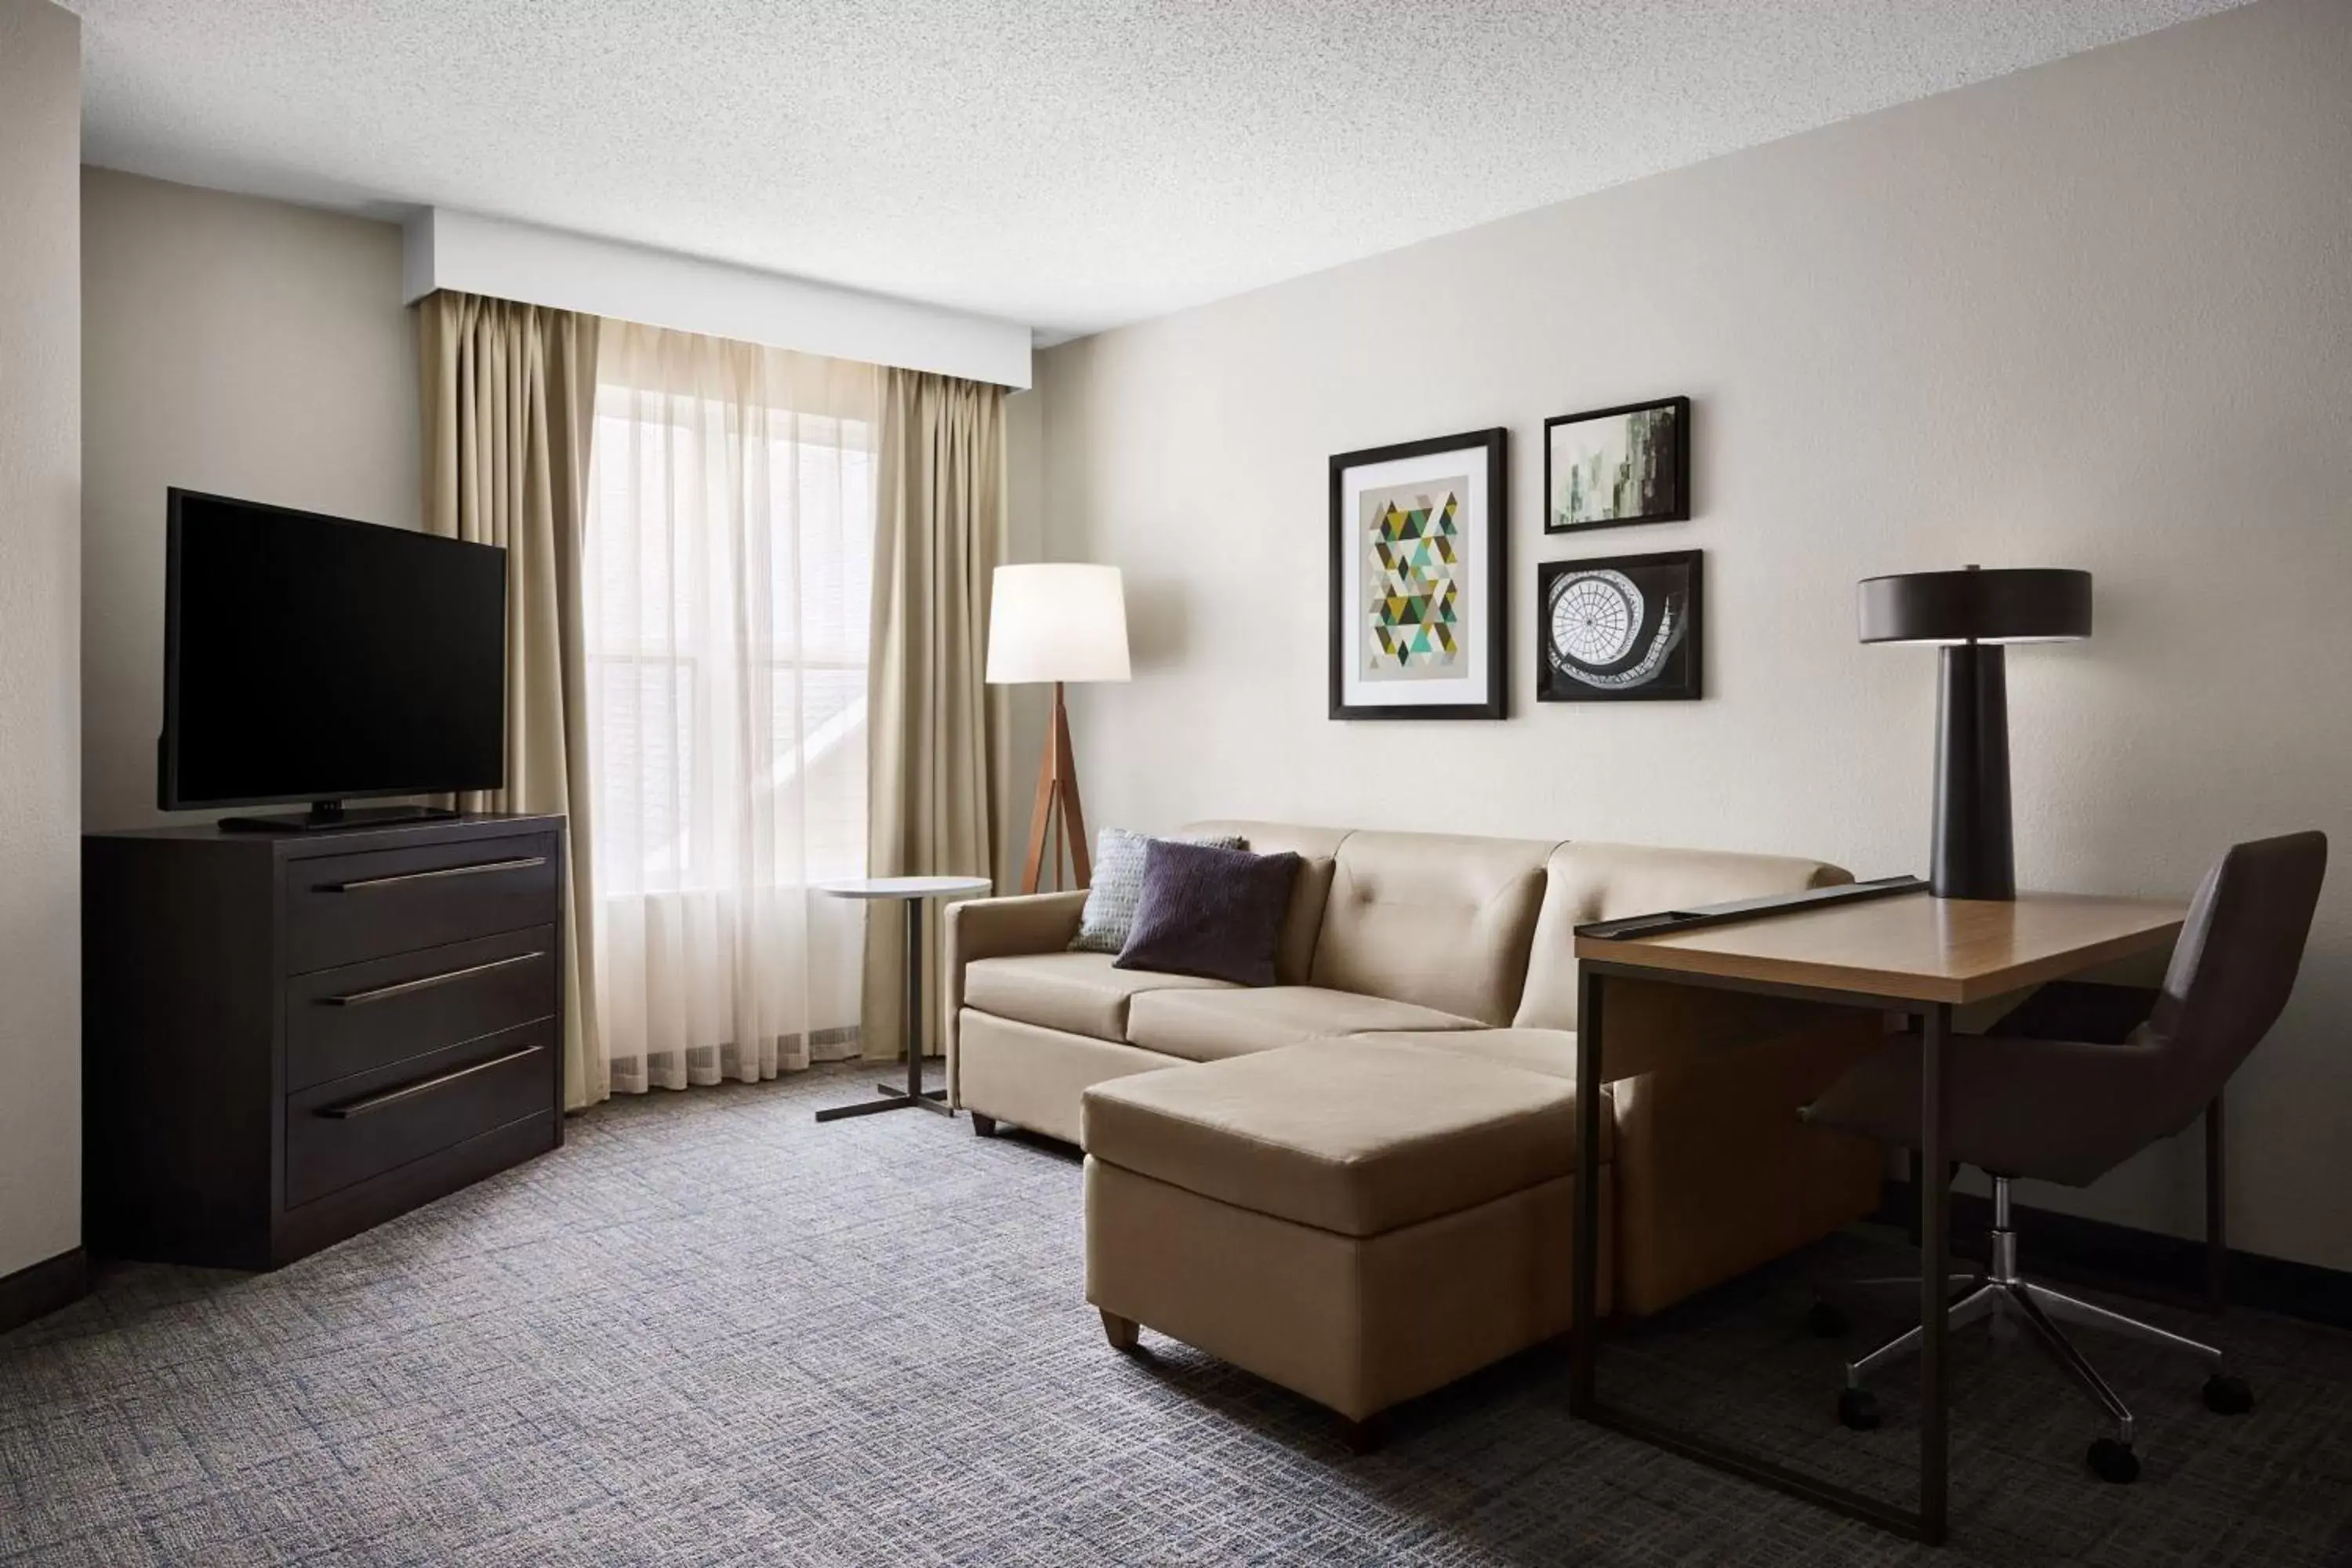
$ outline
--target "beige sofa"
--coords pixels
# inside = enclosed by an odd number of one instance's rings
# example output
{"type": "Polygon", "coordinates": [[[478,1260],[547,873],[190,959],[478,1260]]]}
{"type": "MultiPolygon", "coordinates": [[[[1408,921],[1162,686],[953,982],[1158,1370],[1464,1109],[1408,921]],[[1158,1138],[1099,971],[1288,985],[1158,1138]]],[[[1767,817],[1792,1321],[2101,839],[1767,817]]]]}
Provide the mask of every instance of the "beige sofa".
{"type": "MultiPolygon", "coordinates": [[[[1257,852],[1305,856],[1271,988],[1115,969],[1108,955],[1068,952],[1084,893],[980,900],[951,907],[947,921],[949,1094],[984,1135],[1006,1121],[1087,1148],[1088,1289],[1117,1344],[1144,1323],[1307,1394],[1356,1420],[1566,1329],[1576,1015],[1572,928],[1595,920],[1845,882],[1848,873],[1816,861],[1704,851],[1208,821],[1183,831],[1237,833],[1257,852]]],[[[1872,1145],[1805,1127],[1794,1112],[1881,1037],[1872,1015],[1806,1016],[1756,1049],[1671,1059],[1612,1085],[1603,1130],[1605,1299],[1621,1313],[1646,1314],[1824,1235],[1876,1206],[1881,1157],[1872,1145]]]]}

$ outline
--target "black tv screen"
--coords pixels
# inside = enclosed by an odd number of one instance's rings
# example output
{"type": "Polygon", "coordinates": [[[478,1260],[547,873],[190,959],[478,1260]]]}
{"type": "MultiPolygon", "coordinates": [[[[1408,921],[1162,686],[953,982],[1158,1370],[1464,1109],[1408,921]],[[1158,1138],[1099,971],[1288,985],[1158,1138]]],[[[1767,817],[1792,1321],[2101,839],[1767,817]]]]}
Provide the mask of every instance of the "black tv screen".
{"type": "Polygon", "coordinates": [[[169,493],[164,713],[159,796],[163,809],[309,801],[499,787],[503,782],[506,552],[499,548],[173,489],[169,493]]]}

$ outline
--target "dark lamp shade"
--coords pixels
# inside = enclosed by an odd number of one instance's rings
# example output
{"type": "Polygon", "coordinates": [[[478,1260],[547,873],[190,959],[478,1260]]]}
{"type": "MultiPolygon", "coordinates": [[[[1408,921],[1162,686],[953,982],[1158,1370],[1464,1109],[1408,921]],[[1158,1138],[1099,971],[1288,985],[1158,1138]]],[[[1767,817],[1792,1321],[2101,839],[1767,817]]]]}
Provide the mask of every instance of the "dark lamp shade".
{"type": "Polygon", "coordinates": [[[1999,643],[2078,639],[2090,637],[2092,626],[2092,576],[2088,572],[2062,569],[1969,569],[1873,577],[1858,584],[1859,635],[1861,642],[1999,643]]]}

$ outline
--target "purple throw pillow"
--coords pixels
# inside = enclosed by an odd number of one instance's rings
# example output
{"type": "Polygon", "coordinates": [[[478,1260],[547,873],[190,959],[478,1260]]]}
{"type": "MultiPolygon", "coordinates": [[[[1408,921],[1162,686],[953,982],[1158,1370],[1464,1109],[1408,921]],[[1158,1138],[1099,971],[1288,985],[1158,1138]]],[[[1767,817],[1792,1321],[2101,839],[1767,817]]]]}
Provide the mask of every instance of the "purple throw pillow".
{"type": "Polygon", "coordinates": [[[1255,986],[1275,984],[1276,954],[1301,858],[1291,852],[1265,855],[1172,840],[1152,839],[1147,847],[1141,889],[1128,940],[1113,967],[1201,976],[1255,986]]]}

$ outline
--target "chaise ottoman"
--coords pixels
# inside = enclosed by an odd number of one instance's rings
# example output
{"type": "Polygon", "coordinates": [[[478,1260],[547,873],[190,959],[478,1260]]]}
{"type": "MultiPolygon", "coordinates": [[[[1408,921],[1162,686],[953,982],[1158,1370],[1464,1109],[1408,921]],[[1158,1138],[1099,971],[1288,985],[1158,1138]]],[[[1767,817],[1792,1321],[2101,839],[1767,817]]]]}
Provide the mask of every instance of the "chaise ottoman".
{"type": "MultiPolygon", "coordinates": [[[[1306,1395],[1347,1417],[1351,1445],[1370,1447],[1379,1413],[1569,1329],[1575,1151],[1573,1081],[1431,1047],[1364,1037],[1325,1040],[1098,1083],[1083,1094],[1087,1295],[1115,1347],[1130,1351],[1144,1325],[1306,1395]]],[[[1605,1300],[1611,1237],[1602,1236],[1605,1300]]]]}

